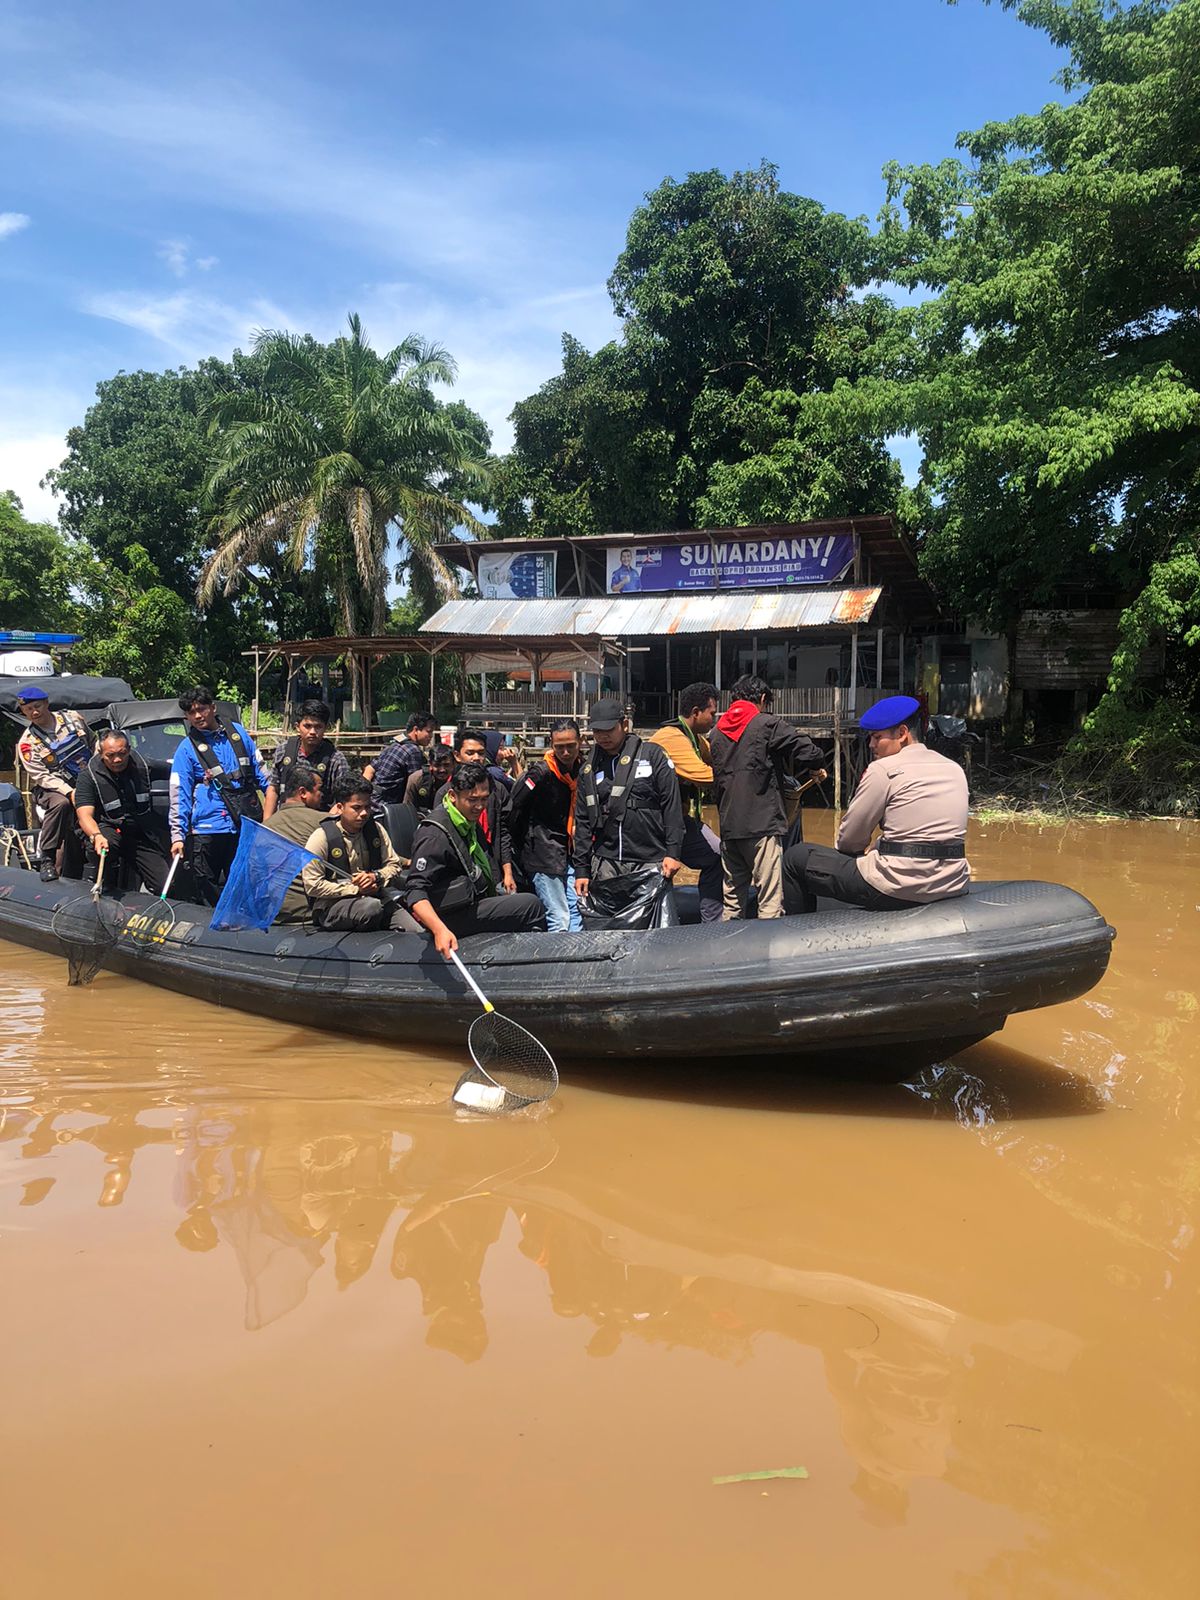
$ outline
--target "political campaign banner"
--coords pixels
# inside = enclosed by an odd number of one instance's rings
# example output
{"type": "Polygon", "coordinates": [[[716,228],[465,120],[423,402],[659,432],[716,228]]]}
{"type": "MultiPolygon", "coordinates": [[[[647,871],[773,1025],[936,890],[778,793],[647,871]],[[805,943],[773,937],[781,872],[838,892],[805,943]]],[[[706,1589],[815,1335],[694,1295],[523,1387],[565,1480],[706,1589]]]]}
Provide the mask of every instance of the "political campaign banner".
{"type": "Polygon", "coordinates": [[[556,593],[556,552],[513,552],[480,553],[477,559],[478,581],[481,596],[485,599],[529,599],[554,597],[556,593]]]}
{"type": "Polygon", "coordinates": [[[641,547],[632,542],[607,547],[607,593],[615,595],[700,589],[705,590],[760,586],[773,587],[838,581],[852,564],[854,555],[853,534],[823,536],[722,538],[667,545],[641,547]]]}

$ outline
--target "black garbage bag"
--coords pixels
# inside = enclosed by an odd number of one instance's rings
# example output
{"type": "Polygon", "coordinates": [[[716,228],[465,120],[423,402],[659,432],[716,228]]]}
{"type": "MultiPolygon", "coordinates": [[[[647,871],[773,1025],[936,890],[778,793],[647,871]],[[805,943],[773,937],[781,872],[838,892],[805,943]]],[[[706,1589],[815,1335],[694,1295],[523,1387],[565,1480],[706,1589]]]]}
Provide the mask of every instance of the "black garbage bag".
{"type": "Polygon", "coordinates": [[[585,929],[592,931],[609,930],[638,931],[679,926],[681,921],[670,882],[663,875],[660,866],[648,864],[620,876],[603,880],[591,879],[587,901],[581,902],[580,909],[585,929]]]}

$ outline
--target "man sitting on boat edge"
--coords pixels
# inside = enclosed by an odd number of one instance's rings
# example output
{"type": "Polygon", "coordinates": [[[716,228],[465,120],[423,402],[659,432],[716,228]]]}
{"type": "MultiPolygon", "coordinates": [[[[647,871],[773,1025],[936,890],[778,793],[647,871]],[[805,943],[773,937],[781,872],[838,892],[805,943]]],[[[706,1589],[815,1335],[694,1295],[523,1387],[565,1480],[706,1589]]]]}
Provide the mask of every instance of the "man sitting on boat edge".
{"type": "Polygon", "coordinates": [[[964,851],[969,801],[967,781],[962,767],[919,743],[919,702],[911,696],[893,696],[873,706],[860,719],[859,726],[869,734],[872,757],[843,816],[834,849],[806,843],[795,844],[783,857],[784,906],[789,914],[816,910],[816,896],[826,896],[869,910],[899,909],[964,893],[971,873],[964,851]],[[880,836],[872,845],[871,836],[877,826],[880,836]]]}
{"type": "Polygon", "coordinates": [[[493,784],[483,763],[460,762],[430,814],[418,826],[412,845],[412,863],[407,873],[406,900],[415,920],[433,936],[436,948],[444,957],[457,948],[458,937],[478,933],[538,931],[545,927],[543,907],[536,895],[509,890],[479,824],[493,794],[493,784]]]}
{"type": "Polygon", "coordinates": [[[312,909],[312,919],[318,928],[351,931],[373,931],[387,927],[416,931],[395,890],[388,892],[401,872],[400,860],[385,829],[371,816],[373,795],[371,782],[354,774],[333,791],[333,816],[323,819],[306,841],[305,848],[320,859],[304,866],[301,878],[312,909]],[[325,863],[339,871],[330,872],[325,863]]]}
{"type": "MultiPolygon", "coordinates": [[[[264,824],[266,828],[293,843],[305,846],[314,832],[326,820],[327,812],[322,802],[323,782],[320,774],[301,760],[288,766],[281,782],[282,804],[264,824]]],[[[303,887],[303,872],[291,882],[276,918],[276,923],[310,922],[312,914],[309,898],[303,887]]]]}

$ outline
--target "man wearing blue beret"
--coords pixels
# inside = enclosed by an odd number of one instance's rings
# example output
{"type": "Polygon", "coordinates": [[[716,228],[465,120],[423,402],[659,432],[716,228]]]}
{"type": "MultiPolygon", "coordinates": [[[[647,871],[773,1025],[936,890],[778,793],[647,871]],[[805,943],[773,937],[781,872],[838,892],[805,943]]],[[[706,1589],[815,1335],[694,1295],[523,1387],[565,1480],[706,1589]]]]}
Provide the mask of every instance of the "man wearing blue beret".
{"type": "Polygon", "coordinates": [[[965,851],[969,792],[963,768],[920,743],[919,701],[903,694],[880,701],[863,715],[858,725],[868,734],[872,758],[843,817],[834,849],[801,842],[786,852],[783,859],[784,906],[789,914],[815,911],[818,895],[872,910],[896,909],[964,893],[971,877],[965,851]]]}

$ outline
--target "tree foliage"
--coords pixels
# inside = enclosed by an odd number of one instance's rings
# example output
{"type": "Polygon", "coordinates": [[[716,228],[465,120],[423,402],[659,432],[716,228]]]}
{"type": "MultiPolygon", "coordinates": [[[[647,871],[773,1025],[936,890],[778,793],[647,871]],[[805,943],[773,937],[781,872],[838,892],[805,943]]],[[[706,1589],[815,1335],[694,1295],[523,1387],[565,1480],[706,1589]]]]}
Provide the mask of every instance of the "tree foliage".
{"type": "Polygon", "coordinates": [[[72,587],[77,554],[53,525],[26,521],[20,499],[12,491],[0,491],[0,628],[75,632],[79,609],[72,587]]]}
{"type": "Polygon", "coordinates": [[[200,575],[201,602],[236,593],[249,569],[280,558],[295,572],[314,570],[333,594],[341,630],[348,634],[381,632],[387,616],[390,541],[396,528],[412,582],[422,590],[455,592],[454,577],[433,546],[459,523],[478,526],[470,511],[442,487],[448,474],[465,483],[487,443],[483,424],[461,408],[451,413],[433,394],[433,384],[453,382],[454,366],[446,352],[412,336],[382,357],[371,348],[357,316],[349,317],[349,334],[326,348],[284,332],[263,333],[254,349],[265,375],[262,390],[235,388],[217,396],[208,409],[214,454],[205,487],[214,547],[200,575]]]}
{"type": "Polygon", "coordinates": [[[881,297],[855,298],[854,289],[866,281],[872,243],[866,226],[780,189],[773,166],[746,173],[701,172],[661,184],[634,214],[608,288],[623,325],[622,337],[591,354],[571,336],[564,337],[562,371],[514,409],[515,450],[494,467],[490,499],[503,533],[587,533],[721,524],[886,509],[895,503],[901,480],[880,439],[845,431],[836,436],[801,417],[800,398],[860,373],[862,355],[871,351],[892,310],[881,297]]]}

